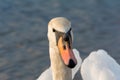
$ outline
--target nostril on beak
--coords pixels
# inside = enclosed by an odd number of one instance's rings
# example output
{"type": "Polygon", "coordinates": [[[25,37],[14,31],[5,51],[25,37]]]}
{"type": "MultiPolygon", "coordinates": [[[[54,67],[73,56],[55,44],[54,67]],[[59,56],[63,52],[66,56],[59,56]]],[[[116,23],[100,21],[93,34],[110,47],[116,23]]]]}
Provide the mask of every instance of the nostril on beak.
{"type": "Polygon", "coordinates": [[[68,67],[70,68],[74,68],[76,65],[76,64],[71,58],[69,61],[68,67]]]}

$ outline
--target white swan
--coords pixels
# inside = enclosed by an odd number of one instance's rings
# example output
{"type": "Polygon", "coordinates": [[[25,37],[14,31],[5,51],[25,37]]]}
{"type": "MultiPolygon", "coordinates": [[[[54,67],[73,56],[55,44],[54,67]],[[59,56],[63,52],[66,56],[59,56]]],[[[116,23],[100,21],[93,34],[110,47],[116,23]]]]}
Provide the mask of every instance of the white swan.
{"type": "Polygon", "coordinates": [[[71,28],[71,23],[66,18],[62,17],[58,17],[53,19],[49,22],[48,27],[48,34],[49,44],[49,48],[51,64],[50,68],[48,68],[45,72],[44,71],[41,75],[37,80],[72,80],[72,78],[73,78],[75,74],[78,70],[81,64],[81,60],[82,61],[79,55],[79,52],[75,49],[72,50],[72,46],[73,36],[71,28]]]}
{"type": "MultiPolygon", "coordinates": [[[[78,71],[80,68],[82,60],[80,57],[79,52],[75,49],[73,49],[74,54],[75,52],[75,57],[77,60],[77,64],[72,70],[72,79],[74,79],[75,75],[78,71]]],[[[53,80],[53,79],[52,76],[53,78],[51,68],[50,67],[44,71],[37,80],[53,80]]]]}
{"type": "Polygon", "coordinates": [[[120,66],[112,57],[108,55],[106,51],[102,50],[97,50],[99,51],[95,51],[91,52],[91,53],[83,62],[81,68],[81,73],[83,80],[120,80],[120,66]]]}

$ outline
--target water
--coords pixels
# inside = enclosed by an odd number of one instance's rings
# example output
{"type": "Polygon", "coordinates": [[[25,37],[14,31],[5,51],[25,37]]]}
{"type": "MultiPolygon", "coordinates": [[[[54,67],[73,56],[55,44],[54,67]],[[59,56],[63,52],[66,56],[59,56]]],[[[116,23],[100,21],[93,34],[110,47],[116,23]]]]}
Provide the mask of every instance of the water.
{"type": "Polygon", "coordinates": [[[120,48],[119,50],[120,44],[120,12],[120,1],[118,0],[75,0],[71,0],[67,1],[63,0],[47,0],[49,1],[41,0],[1,0],[0,3],[0,80],[35,80],[45,69],[49,67],[50,63],[49,58],[48,46],[47,33],[47,25],[50,19],[57,16],[63,16],[69,19],[72,23],[72,27],[74,34],[74,47],[81,51],[85,52],[87,54],[81,54],[82,58],[86,57],[91,51],[96,50],[101,48],[107,50],[111,56],[115,58],[120,65],[120,48]]]}

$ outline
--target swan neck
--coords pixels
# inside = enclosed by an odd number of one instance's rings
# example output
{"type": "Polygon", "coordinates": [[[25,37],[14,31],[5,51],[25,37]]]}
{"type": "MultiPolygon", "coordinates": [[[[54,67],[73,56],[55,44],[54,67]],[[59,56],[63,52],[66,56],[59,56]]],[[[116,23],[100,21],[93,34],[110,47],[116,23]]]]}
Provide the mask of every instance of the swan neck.
{"type": "Polygon", "coordinates": [[[57,46],[53,46],[55,47],[50,47],[50,52],[51,66],[53,78],[53,80],[72,80],[72,73],[71,69],[66,66],[63,62],[60,56],[59,51],[57,46]]]}

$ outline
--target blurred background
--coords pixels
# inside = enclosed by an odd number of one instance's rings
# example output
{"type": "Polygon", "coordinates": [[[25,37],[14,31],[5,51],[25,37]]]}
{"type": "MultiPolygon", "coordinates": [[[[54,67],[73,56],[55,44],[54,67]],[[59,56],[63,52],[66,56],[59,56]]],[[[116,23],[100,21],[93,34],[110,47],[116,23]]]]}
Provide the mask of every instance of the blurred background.
{"type": "Polygon", "coordinates": [[[81,54],[82,59],[83,58],[87,56],[88,56],[91,51],[99,49],[103,49],[107,50],[110,55],[120,64],[120,0],[45,0],[0,0],[0,80],[36,80],[41,73],[50,65],[48,48],[47,29],[47,25],[50,19],[51,19],[58,16],[62,16],[67,18],[71,21],[74,34],[74,41],[73,46],[79,50],[85,52],[85,54],[81,54]]]}

